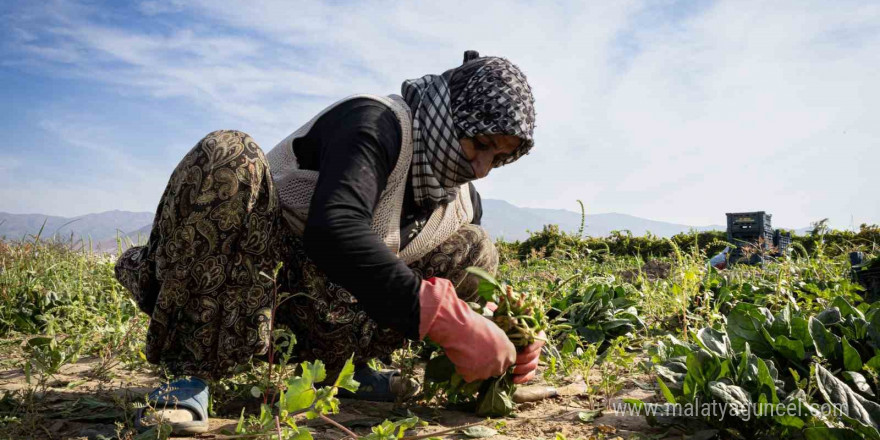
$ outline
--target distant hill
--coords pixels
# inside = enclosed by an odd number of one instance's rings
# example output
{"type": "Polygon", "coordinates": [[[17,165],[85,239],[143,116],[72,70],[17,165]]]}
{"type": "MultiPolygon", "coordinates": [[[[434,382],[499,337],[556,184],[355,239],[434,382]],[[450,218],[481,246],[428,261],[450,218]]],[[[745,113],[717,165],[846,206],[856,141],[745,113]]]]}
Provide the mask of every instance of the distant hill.
{"type": "MultiPolygon", "coordinates": [[[[149,236],[154,214],[147,212],[132,212],[116,210],[70,218],[32,214],[12,214],[0,212],[0,236],[10,240],[15,240],[37,233],[45,220],[44,237],[55,235],[61,239],[68,240],[73,232],[74,240],[88,241],[90,237],[97,250],[116,251],[116,237],[118,232],[125,242],[144,243],[149,236]]],[[[557,209],[523,208],[502,200],[483,199],[483,213],[482,224],[494,238],[503,238],[510,241],[527,239],[529,231],[540,231],[546,224],[557,224],[565,231],[576,232],[580,226],[581,216],[579,212],[557,209]]],[[[725,230],[725,225],[694,226],[657,221],[619,213],[587,214],[584,234],[590,236],[607,236],[613,231],[627,230],[638,236],[649,232],[660,237],[668,237],[694,229],[699,231],[712,230],[725,230]]],[[[718,215],[724,219],[724,212],[718,215]]]]}
{"type": "MultiPolygon", "coordinates": [[[[482,225],[495,237],[511,241],[528,238],[528,231],[539,231],[547,224],[558,224],[563,231],[576,232],[581,225],[581,216],[579,212],[557,209],[524,208],[515,206],[503,200],[483,199],[483,212],[482,225]]],[[[590,236],[608,236],[612,231],[628,230],[634,235],[645,235],[648,231],[657,236],[668,237],[695,229],[700,231],[711,230],[725,230],[725,226],[714,225],[704,226],[692,226],[651,220],[620,213],[608,213],[604,214],[587,214],[584,234],[590,236]]]]}
{"type": "Polygon", "coordinates": [[[72,218],[34,214],[13,214],[0,212],[0,237],[10,240],[19,240],[39,233],[42,226],[41,237],[48,238],[55,237],[62,240],[68,240],[73,236],[74,241],[83,240],[87,242],[90,238],[94,244],[115,237],[118,231],[122,235],[134,232],[151,224],[154,218],[154,214],[149,212],[134,212],[114,210],[100,213],[90,214],[72,218]]]}

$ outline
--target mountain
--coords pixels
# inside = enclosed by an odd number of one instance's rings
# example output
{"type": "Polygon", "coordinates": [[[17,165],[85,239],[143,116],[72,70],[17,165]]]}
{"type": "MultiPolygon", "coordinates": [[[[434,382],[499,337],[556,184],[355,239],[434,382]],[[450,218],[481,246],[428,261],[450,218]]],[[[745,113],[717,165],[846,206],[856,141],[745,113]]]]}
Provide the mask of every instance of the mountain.
{"type": "Polygon", "coordinates": [[[149,212],[134,212],[114,210],[100,213],[91,214],[75,217],[66,217],[50,216],[39,214],[13,214],[0,212],[0,237],[9,240],[19,240],[40,233],[42,238],[56,237],[61,240],[69,240],[72,234],[74,241],[82,240],[86,242],[90,239],[94,243],[115,237],[117,233],[126,234],[137,231],[151,224],[154,218],[154,214],[149,212]]]}
{"type": "MultiPolygon", "coordinates": [[[[528,238],[528,231],[539,231],[547,224],[558,224],[563,231],[577,232],[581,223],[581,213],[558,209],[522,208],[501,200],[483,199],[483,215],[481,223],[493,237],[502,238],[510,241],[528,238]]],[[[725,226],[713,225],[696,227],[687,225],[656,221],[619,213],[608,213],[604,214],[587,214],[583,235],[594,236],[607,236],[613,231],[629,230],[633,235],[645,235],[648,231],[657,236],[668,237],[695,229],[700,231],[709,230],[725,230],[725,226]]]]}
{"type": "MultiPolygon", "coordinates": [[[[149,236],[154,214],[147,212],[130,212],[117,210],[71,218],[29,214],[10,214],[0,212],[0,237],[15,240],[37,233],[45,220],[44,238],[55,234],[58,238],[68,240],[73,232],[75,242],[81,239],[87,242],[90,236],[95,249],[115,251],[117,247],[116,238],[118,232],[124,243],[144,243],[149,236]]],[[[567,210],[518,207],[503,200],[483,199],[483,213],[482,224],[494,238],[503,238],[510,241],[527,239],[529,231],[540,231],[546,224],[558,224],[564,231],[577,232],[581,223],[581,213],[567,210]]],[[[585,223],[584,234],[590,236],[607,236],[613,231],[629,230],[633,235],[643,235],[649,232],[657,236],[666,237],[692,230],[724,230],[726,226],[714,225],[696,227],[688,225],[658,221],[617,213],[587,214],[585,223]]],[[[724,218],[722,212],[719,217],[724,218]]]]}

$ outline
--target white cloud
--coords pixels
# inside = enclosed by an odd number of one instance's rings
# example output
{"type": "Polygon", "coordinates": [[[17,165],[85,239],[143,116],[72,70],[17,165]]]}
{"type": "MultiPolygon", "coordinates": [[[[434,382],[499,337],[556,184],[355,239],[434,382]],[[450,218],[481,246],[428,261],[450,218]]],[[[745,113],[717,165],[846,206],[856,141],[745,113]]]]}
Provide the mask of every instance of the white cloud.
{"type": "Polygon", "coordinates": [[[224,113],[269,148],[327,103],[351,93],[395,93],[403,79],[442,71],[457,64],[465,48],[509,57],[526,72],[537,97],[538,123],[535,151],[517,164],[496,171],[479,186],[485,197],[503,198],[519,205],[575,209],[579,197],[593,213],[613,211],[691,224],[721,223],[724,212],[757,209],[773,212],[778,225],[798,226],[829,215],[837,226],[848,226],[851,214],[857,221],[880,222],[880,207],[868,192],[880,185],[878,138],[880,134],[870,105],[880,100],[880,26],[880,5],[864,2],[716,2],[690,11],[675,3],[601,2],[550,4],[491,1],[480,3],[480,13],[461,13],[473,9],[473,2],[367,2],[343,3],[264,1],[203,0],[194,3],[149,1],[139,4],[145,20],[157,20],[161,27],[114,25],[94,17],[105,12],[66,2],[55,3],[54,13],[21,12],[15,37],[25,57],[15,65],[46,70],[46,63],[54,67],[50,74],[86,78],[154,98],[182,98],[208,111],[224,113]]]}

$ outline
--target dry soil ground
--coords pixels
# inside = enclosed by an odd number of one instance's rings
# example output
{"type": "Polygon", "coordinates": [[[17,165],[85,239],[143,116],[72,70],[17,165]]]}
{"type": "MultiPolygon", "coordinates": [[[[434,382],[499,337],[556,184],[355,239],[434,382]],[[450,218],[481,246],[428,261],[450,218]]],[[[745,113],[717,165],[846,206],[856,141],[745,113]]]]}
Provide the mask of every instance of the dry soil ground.
{"type": "MultiPolygon", "coordinates": [[[[602,398],[588,395],[584,381],[575,379],[558,385],[559,396],[536,402],[519,404],[515,417],[487,421],[471,414],[434,407],[411,405],[405,408],[396,408],[391,404],[342,399],[341,413],[331,416],[334,420],[360,434],[369,433],[369,427],[389,418],[405,416],[408,411],[431,424],[412,432],[416,434],[427,434],[458,426],[484,421],[485,425],[499,430],[493,440],[553,438],[560,432],[568,439],[663,438],[682,438],[648,425],[643,417],[606,410],[591,423],[579,420],[579,413],[606,405],[602,398]]],[[[158,382],[157,377],[148,374],[121,370],[111,372],[110,379],[97,380],[91,374],[99,360],[88,358],[62,368],[61,373],[52,378],[45,393],[35,396],[32,415],[22,418],[22,423],[6,426],[7,432],[19,431],[14,434],[6,434],[5,438],[88,439],[114,438],[117,434],[117,424],[131,419],[130,402],[141,400],[158,382]],[[33,431],[23,433],[22,429],[30,420],[37,420],[32,425],[33,431]]],[[[211,432],[194,438],[204,439],[219,439],[233,430],[242,406],[251,410],[258,407],[258,400],[224,402],[215,412],[220,416],[211,419],[211,432]]],[[[656,401],[656,393],[644,386],[652,380],[646,376],[628,381],[622,391],[616,394],[612,400],[629,397],[656,401]]],[[[14,368],[0,371],[0,394],[6,391],[25,391],[28,387],[23,369],[14,368]]],[[[318,422],[311,425],[316,439],[342,439],[345,433],[326,423],[318,422]]],[[[442,434],[442,438],[467,438],[458,432],[442,434]]]]}

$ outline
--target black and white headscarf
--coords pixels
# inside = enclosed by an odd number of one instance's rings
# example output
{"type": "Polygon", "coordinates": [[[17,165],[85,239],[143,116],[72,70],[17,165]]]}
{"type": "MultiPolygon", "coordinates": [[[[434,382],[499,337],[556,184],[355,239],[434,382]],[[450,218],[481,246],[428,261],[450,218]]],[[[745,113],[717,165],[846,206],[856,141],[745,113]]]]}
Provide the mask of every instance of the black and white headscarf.
{"type": "Polygon", "coordinates": [[[509,164],[528,152],[532,148],[535,122],[534,99],[525,77],[520,70],[506,59],[494,57],[481,57],[474,51],[467,51],[463,65],[439,75],[429,75],[403,82],[401,93],[413,112],[413,157],[411,174],[416,204],[431,210],[441,204],[449,203],[457,197],[459,186],[475,179],[476,175],[462,150],[459,139],[485,134],[500,134],[513,135],[522,139],[522,145],[502,165],[509,164]]]}

